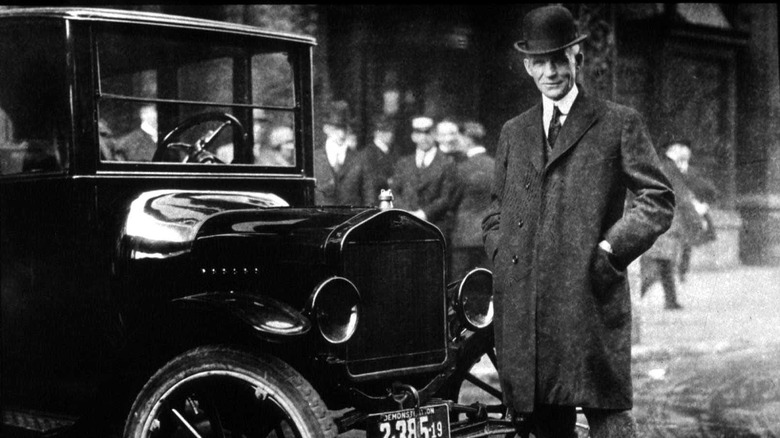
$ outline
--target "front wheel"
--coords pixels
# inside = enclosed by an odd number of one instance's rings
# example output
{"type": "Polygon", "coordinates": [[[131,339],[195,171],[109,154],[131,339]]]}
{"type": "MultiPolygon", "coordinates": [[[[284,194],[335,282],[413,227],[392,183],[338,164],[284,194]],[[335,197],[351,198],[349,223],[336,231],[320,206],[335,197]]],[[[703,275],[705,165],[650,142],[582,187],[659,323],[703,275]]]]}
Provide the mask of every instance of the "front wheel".
{"type": "Polygon", "coordinates": [[[137,397],[125,425],[124,438],[163,438],[192,437],[235,438],[239,437],[266,438],[310,437],[323,438],[336,437],[337,429],[319,395],[299,373],[281,360],[268,356],[254,355],[229,347],[212,346],[193,349],[173,359],[156,373],[145,385],[137,397]]]}

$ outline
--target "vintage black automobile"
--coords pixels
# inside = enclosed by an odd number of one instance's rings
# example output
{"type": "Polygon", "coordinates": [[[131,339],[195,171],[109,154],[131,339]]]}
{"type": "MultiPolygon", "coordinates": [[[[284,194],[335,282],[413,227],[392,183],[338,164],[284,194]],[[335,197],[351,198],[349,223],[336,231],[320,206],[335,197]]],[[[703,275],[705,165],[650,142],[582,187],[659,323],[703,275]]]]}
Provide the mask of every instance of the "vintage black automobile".
{"type": "Polygon", "coordinates": [[[495,362],[492,344],[492,275],[480,268],[453,284],[445,285],[443,236],[436,227],[390,205],[329,207],[313,206],[312,125],[312,38],[263,31],[252,27],[155,14],[109,10],[41,8],[0,13],[0,195],[2,314],[2,383],[3,437],[22,431],[50,436],[205,437],[328,437],[353,429],[365,429],[368,436],[438,438],[512,431],[496,389],[471,375],[470,369],[485,353],[495,362]],[[469,380],[495,397],[494,405],[457,403],[462,383],[469,380]]]}

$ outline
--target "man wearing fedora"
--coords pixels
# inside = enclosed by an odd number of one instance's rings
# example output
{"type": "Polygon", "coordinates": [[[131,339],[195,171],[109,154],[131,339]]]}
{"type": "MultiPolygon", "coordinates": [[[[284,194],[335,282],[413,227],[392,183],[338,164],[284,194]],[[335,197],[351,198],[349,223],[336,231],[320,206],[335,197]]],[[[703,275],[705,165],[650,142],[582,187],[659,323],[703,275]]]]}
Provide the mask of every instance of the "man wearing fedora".
{"type": "Polygon", "coordinates": [[[523,20],[523,39],[514,45],[524,56],[524,66],[541,93],[541,102],[504,124],[498,144],[490,207],[482,223],[485,250],[494,262],[495,343],[501,385],[508,410],[518,429],[531,428],[537,438],[575,436],[575,407],[582,407],[589,424],[591,437],[637,437],[636,425],[632,415],[631,346],[631,306],[625,267],[651,246],[670,225],[676,200],[640,115],[633,109],[587,96],[575,83],[584,58],[578,45],[588,36],[578,35],[572,14],[563,6],[547,6],[530,11],[523,20]]]}
{"type": "Polygon", "coordinates": [[[345,101],[336,101],[332,106],[323,124],[323,128],[326,138],[324,146],[315,150],[313,158],[314,174],[317,180],[315,190],[315,204],[320,205],[342,205],[363,206],[374,205],[378,201],[373,197],[374,187],[373,180],[366,166],[365,161],[357,151],[349,147],[347,140],[349,129],[349,109],[345,101]]]}

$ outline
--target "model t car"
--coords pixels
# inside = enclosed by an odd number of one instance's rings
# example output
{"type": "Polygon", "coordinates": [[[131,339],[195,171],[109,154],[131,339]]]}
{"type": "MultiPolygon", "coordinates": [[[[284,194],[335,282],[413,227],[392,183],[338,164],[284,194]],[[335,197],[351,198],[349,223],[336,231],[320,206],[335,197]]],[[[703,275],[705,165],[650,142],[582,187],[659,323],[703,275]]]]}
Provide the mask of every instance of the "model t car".
{"type": "Polygon", "coordinates": [[[111,10],[29,9],[0,14],[0,215],[2,263],[2,362],[0,366],[4,437],[20,431],[44,435],[156,437],[323,437],[361,428],[371,437],[418,437],[477,436],[513,430],[504,418],[498,390],[476,378],[469,370],[484,355],[493,359],[491,273],[479,268],[453,284],[445,285],[444,240],[438,228],[390,205],[325,207],[313,205],[312,124],[312,38],[261,31],[252,27],[155,14],[111,10]],[[459,404],[462,385],[468,380],[495,397],[495,404],[459,404]]]}

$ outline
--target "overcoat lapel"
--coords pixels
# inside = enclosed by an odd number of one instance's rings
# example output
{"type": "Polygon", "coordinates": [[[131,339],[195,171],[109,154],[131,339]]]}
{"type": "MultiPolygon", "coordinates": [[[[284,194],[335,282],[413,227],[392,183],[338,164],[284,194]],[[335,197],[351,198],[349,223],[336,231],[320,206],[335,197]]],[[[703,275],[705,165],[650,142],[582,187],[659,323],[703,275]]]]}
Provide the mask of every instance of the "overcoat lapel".
{"type": "Polygon", "coordinates": [[[548,168],[560,157],[575,145],[598,119],[598,113],[592,101],[585,96],[580,94],[574,102],[565,122],[562,127],[546,166],[548,168]]]}
{"type": "Polygon", "coordinates": [[[533,108],[526,124],[523,128],[522,136],[517,140],[522,142],[521,144],[525,145],[526,150],[524,152],[525,156],[529,157],[536,170],[541,172],[544,167],[544,133],[542,125],[542,104],[540,103],[533,108]]]}

